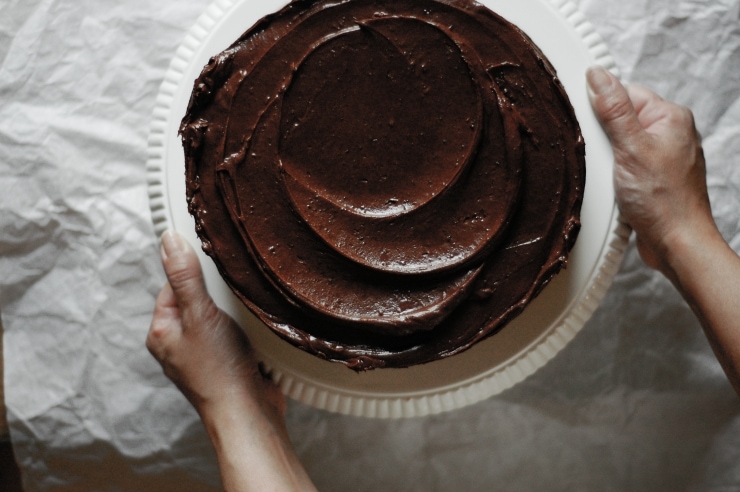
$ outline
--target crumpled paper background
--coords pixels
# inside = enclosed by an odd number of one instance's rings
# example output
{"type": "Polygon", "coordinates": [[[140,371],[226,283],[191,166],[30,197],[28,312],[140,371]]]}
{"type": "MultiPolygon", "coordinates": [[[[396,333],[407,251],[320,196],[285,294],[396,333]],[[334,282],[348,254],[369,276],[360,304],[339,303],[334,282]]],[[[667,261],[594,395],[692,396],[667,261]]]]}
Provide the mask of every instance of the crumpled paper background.
{"type": "MultiPolygon", "coordinates": [[[[5,0],[0,3],[0,307],[4,329],[5,386],[12,440],[27,490],[196,491],[218,489],[219,479],[213,451],[194,412],[143,347],[154,299],[164,279],[149,214],[145,171],[148,126],[156,94],[174,51],[209,1],[79,0],[5,0]]],[[[288,417],[291,436],[308,471],[321,490],[680,491],[727,491],[740,489],[740,406],[688,307],[665,279],[644,266],[632,245],[609,294],[586,327],[554,360],[524,382],[498,396],[456,412],[402,421],[381,421],[334,415],[292,402],[288,417]]],[[[705,145],[710,196],[720,229],[737,252],[740,247],[740,0],[581,0],[576,2],[608,44],[626,81],[650,86],[666,97],[693,108],[705,145]]]]}

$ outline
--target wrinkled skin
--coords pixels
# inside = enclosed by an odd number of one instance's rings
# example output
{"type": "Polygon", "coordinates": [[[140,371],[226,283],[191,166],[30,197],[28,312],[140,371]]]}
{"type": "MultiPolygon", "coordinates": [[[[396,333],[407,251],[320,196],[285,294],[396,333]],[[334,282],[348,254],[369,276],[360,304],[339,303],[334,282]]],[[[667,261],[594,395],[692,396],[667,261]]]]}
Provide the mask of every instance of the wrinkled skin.
{"type": "Polygon", "coordinates": [[[615,156],[614,181],[618,205],[623,219],[635,232],[638,251],[647,265],[662,272],[681,293],[698,318],[725,372],[736,391],[740,392],[740,259],[720,234],[713,219],[707,190],[705,162],[700,137],[689,109],[664,100],[648,89],[635,86],[624,87],[614,76],[600,68],[593,68],[587,74],[593,107],[611,141],[615,156]]]}
{"type": "Polygon", "coordinates": [[[312,486],[292,447],[285,426],[286,402],[280,390],[261,374],[256,358],[247,338],[232,319],[217,307],[206,291],[199,262],[194,250],[181,236],[168,231],[162,237],[162,261],[168,280],[157,299],[153,318],[146,343],[147,347],[163,368],[165,375],[171,379],[199,413],[216,450],[225,490],[312,490],[312,486]]]}

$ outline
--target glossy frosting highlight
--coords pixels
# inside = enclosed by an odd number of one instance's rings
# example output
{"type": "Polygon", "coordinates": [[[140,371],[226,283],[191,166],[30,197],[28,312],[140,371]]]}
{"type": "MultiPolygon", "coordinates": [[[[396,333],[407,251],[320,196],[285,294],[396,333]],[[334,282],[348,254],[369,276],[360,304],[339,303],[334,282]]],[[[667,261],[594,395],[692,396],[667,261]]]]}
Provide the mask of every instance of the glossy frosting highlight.
{"type": "Polygon", "coordinates": [[[284,339],[320,357],[344,363],[356,370],[409,366],[452,355],[493,334],[520,311],[563,266],[576,237],[585,176],[584,145],[574,113],[552,67],[524,33],[489,10],[470,1],[396,0],[333,1],[296,1],[260,21],[224,52],[212,58],[197,80],[180,132],[185,150],[188,205],[204,247],[231,288],[257,316],[284,339]]]}

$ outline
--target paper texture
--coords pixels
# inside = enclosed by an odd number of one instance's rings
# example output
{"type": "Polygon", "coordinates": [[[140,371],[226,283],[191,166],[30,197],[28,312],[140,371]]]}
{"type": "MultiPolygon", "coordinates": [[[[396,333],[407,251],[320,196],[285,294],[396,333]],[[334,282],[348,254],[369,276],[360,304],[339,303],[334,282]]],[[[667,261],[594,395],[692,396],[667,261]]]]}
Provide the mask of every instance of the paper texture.
{"type": "MultiPolygon", "coordinates": [[[[28,491],[85,490],[216,490],[220,483],[211,447],[194,411],[166,379],[143,345],[155,297],[164,280],[148,208],[145,168],[148,126],[158,89],[174,51],[209,1],[7,0],[0,4],[0,308],[4,329],[5,390],[13,443],[28,491]]],[[[301,457],[320,490],[386,490],[409,491],[484,490],[719,491],[740,489],[740,406],[689,309],[665,279],[646,268],[632,246],[605,302],[575,340],[534,376],[497,397],[452,413],[401,421],[368,420],[326,413],[294,403],[289,407],[289,429],[301,457]]],[[[721,230],[737,252],[740,244],[740,0],[701,2],[685,0],[580,0],[577,5],[605,39],[626,81],[650,86],[668,98],[691,107],[704,140],[712,205],[721,230]]]]}

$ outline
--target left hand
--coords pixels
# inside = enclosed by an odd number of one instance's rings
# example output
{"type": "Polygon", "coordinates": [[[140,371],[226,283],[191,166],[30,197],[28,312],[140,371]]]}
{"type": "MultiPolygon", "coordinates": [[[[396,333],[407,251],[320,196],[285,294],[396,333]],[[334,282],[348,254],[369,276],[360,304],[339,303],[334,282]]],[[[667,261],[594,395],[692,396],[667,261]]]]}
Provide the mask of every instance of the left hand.
{"type": "Polygon", "coordinates": [[[199,413],[235,397],[246,400],[260,408],[274,421],[282,426],[286,405],[284,398],[279,389],[260,373],[257,360],[248,339],[232,318],[218,308],[206,290],[199,262],[194,250],[181,235],[168,231],[162,236],[162,261],[168,280],[157,298],[153,317],[146,342],[147,348],[163,367],[164,372],[177,386],[199,413]]]}

